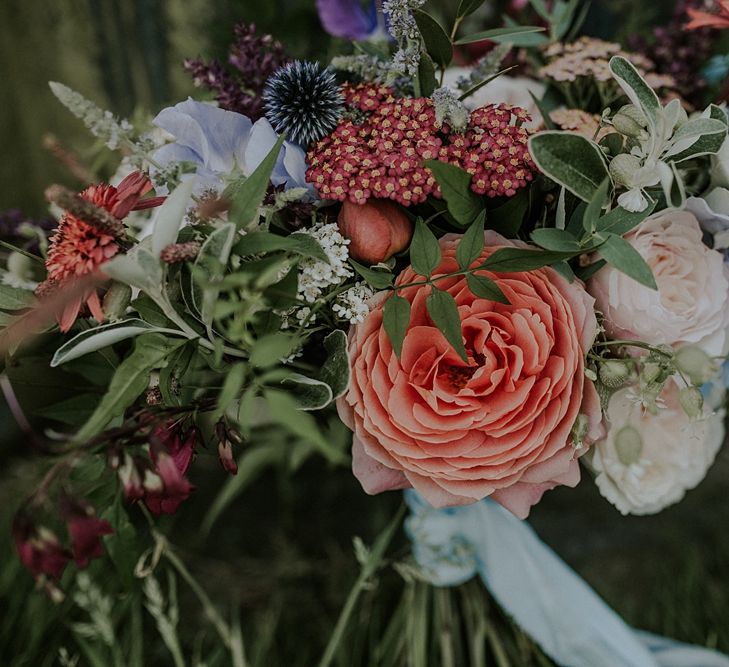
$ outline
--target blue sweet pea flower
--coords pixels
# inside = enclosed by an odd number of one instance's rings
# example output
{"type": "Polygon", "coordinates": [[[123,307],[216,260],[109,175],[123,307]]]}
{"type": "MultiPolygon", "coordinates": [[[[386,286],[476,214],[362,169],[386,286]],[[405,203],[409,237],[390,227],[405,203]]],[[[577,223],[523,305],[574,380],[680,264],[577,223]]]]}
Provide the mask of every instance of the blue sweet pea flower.
{"type": "Polygon", "coordinates": [[[379,0],[369,0],[365,8],[360,0],[317,0],[316,5],[323,26],[328,33],[334,36],[359,41],[368,39],[376,35],[380,29],[379,16],[379,0]]]}
{"type": "MultiPolygon", "coordinates": [[[[196,189],[198,193],[209,189],[222,190],[229,179],[237,174],[250,175],[261,163],[273,148],[279,136],[265,118],[253,123],[247,116],[221,109],[217,106],[189,99],[174,106],[162,110],[153,121],[156,126],[164,130],[174,137],[174,141],[158,149],[152,157],[161,168],[175,162],[187,162],[195,165],[197,178],[196,189]]],[[[306,157],[303,149],[289,142],[284,142],[271,178],[273,186],[283,186],[287,189],[307,188],[310,200],[316,196],[312,185],[306,183],[306,157]]]]}

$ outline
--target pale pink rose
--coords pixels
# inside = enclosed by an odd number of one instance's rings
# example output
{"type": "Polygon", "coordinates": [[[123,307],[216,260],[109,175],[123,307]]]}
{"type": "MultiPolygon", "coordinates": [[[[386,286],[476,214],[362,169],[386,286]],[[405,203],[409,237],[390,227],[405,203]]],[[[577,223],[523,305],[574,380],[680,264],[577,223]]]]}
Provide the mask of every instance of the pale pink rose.
{"type": "Polygon", "coordinates": [[[596,299],[597,309],[604,314],[604,325],[609,335],[617,339],[638,340],[655,345],[663,344],[677,347],[687,344],[698,345],[711,356],[727,354],[729,323],[729,278],[720,253],[707,247],[702,241],[702,232],[695,215],[685,211],[670,211],[650,217],[625,237],[652,269],[659,291],[645,287],[615,268],[607,266],[598,272],[588,283],[588,290],[596,299]]]}
{"type": "MultiPolygon", "coordinates": [[[[576,486],[580,476],[577,457],[586,450],[574,448],[570,433],[580,413],[588,416],[587,444],[602,436],[600,405],[593,385],[584,376],[584,358],[598,330],[592,300],[579,282],[569,283],[550,267],[527,273],[494,274],[484,270],[479,274],[495,279],[511,303],[506,305],[474,296],[463,276],[446,278],[436,283],[455,298],[462,321],[462,333],[470,361],[465,364],[430,320],[425,305],[431,287],[419,285],[399,291],[412,305],[412,317],[399,360],[383,327],[383,305],[389,294],[380,292],[371,303],[372,310],[364,322],[352,328],[348,342],[353,374],[348,391],[338,402],[339,415],[353,432],[353,470],[366,491],[373,494],[392,489],[413,487],[435,507],[472,503],[489,496],[523,518],[544,492],[561,484],[576,486]]],[[[454,256],[461,236],[449,235],[440,240],[444,257],[434,276],[459,270],[454,256]]],[[[483,261],[498,247],[518,245],[492,232],[486,232],[487,247],[478,261],[483,261]]],[[[397,278],[400,285],[422,280],[409,267],[397,278]]]]}
{"type": "Polygon", "coordinates": [[[373,199],[362,205],[347,201],[343,203],[338,219],[338,226],[341,234],[350,241],[348,248],[349,256],[356,260],[372,265],[383,262],[408,247],[413,236],[414,226],[411,220],[397,204],[386,200],[373,199]]]}

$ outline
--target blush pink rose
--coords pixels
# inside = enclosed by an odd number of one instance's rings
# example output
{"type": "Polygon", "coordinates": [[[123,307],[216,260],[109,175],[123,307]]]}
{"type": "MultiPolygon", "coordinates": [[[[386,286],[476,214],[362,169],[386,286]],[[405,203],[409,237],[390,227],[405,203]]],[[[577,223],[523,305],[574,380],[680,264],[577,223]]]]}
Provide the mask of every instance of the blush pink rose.
{"type": "MultiPolygon", "coordinates": [[[[431,321],[425,306],[431,287],[416,286],[399,291],[412,305],[412,316],[399,360],[383,327],[383,306],[389,294],[376,294],[367,320],[351,329],[349,340],[352,376],[348,392],[337,402],[340,416],[353,432],[353,470],[366,492],[373,494],[392,489],[413,487],[434,507],[468,504],[490,496],[523,519],[546,491],[560,484],[575,486],[580,478],[578,458],[587,448],[574,448],[570,431],[581,413],[586,416],[585,446],[602,436],[600,404],[594,387],[584,376],[584,360],[598,329],[592,300],[579,282],[569,283],[550,267],[527,273],[496,274],[486,271],[479,273],[496,281],[510,302],[509,306],[474,296],[462,275],[443,279],[437,284],[455,298],[462,321],[462,333],[469,360],[465,364],[431,321]]],[[[458,271],[455,255],[461,236],[449,235],[440,240],[444,257],[434,276],[458,271]]],[[[499,247],[521,245],[487,231],[486,248],[477,262],[481,262],[499,247]]],[[[408,267],[397,279],[399,285],[422,280],[408,267]]]]}

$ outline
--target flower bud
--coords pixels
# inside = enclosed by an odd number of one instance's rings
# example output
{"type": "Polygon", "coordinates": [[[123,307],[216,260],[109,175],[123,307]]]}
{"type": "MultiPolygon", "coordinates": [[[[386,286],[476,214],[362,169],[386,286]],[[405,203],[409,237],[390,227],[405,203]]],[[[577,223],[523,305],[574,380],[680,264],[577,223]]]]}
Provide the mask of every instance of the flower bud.
{"type": "Polygon", "coordinates": [[[228,439],[224,440],[221,440],[218,445],[218,451],[219,459],[225,471],[232,475],[236,475],[238,471],[238,466],[233,454],[232,443],[228,439]]]}
{"type": "Polygon", "coordinates": [[[658,363],[650,361],[643,364],[641,370],[641,379],[647,386],[657,381],[663,371],[662,366],[658,363]]]}
{"type": "Polygon", "coordinates": [[[614,440],[616,452],[621,463],[627,467],[639,461],[643,446],[642,436],[636,428],[630,425],[626,425],[621,428],[616,435],[614,440]]]}
{"type": "Polygon", "coordinates": [[[686,387],[679,392],[679,401],[687,416],[692,419],[700,417],[703,413],[704,398],[700,390],[695,387],[686,387]]]}
{"type": "Polygon", "coordinates": [[[338,218],[338,227],[343,236],[350,240],[349,253],[351,258],[371,265],[381,263],[407,248],[413,235],[414,225],[405,213],[393,202],[374,199],[360,206],[349,201],[344,202],[338,218]]]}
{"type": "Polygon", "coordinates": [[[701,348],[694,346],[685,346],[676,351],[674,359],[676,367],[679,371],[689,377],[692,383],[696,385],[701,385],[710,380],[716,373],[716,368],[712,360],[701,348]]]}
{"type": "Polygon", "coordinates": [[[645,117],[641,111],[636,107],[632,105],[626,105],[620,109],[613,119],[613,125],[617,131],[626,136],[634,138],[638,138],[644,130],[647,122],[645,117]]]}
{"type": "Polygon", "coordinates": [[[601,382],[607,387],[613,389],[617,389],[624,385],[630,376],[631,372],[627,363],[619,360],[608,360],[599,365],[599,377],[601,382]]]}
{"type": "Polygon", "coordinates": [[[610,174],[613,180],[617,185],[621,185],[626,187],[630,187],[636,173],[642,166],[638,158],[629,154],[619,154],[610,162],[610,174]]]}

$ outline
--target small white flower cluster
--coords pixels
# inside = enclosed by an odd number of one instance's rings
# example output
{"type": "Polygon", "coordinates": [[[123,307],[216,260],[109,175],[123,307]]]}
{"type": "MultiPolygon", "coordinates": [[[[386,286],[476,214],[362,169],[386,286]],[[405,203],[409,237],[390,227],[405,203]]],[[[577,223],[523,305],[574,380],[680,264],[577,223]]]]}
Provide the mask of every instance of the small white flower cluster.
{"type": "Polygon", "coordinates": [[[462,132],[466,130],[470,119],[470,114],[467,108],[459,99],[458,95],[451,89],[447,87],[441,87],[433,92],[431,98],[434,104],[437,126],[441,126],[446,122],[457,132],[462,132]]]}
{"type": "Polygon", "coordinates": [[[110,112],[102,109],[79,93],[64,85],[56,82],[50,82],[50,87],[53,93],[66,108],[83,122],[93,135],[104,140],[108,149],[116,150],[124,140],[132,142],[133,127],[127,120],[119,119],[110,112]]]}
{"type": "Polygon", "coordinates": [[[308,303],[314,303],[329,288],[340,284],[353,274],[347,263],[349,257],[348,248],[349,241],[341,235],[336,223],[318,223],[307,231],[321,246],[329,261],[328,263],[314,259],[308,259],[301,262],[299,269],[299,296],[308,303]]]}
{"type": "Polygon", "coordinates": [[[341,319],[347,321],[353,325],[363,322],[370,311],[367,301],[375,294],[371,288],[363,282],[359,282],[338,297],[332,308],[333,312],[341,319]]]}
{"type": "Polygon", "coordinates": [[[399,49],[396,53],[393,60],[393,69],[403,74],[416,75],[420,61],[420,33],[415,19],[412,12],[425,4],[425,0],[385,0],[382,7],[383,13],[387,15],[389,32],[398,43],[399,49]]]}

